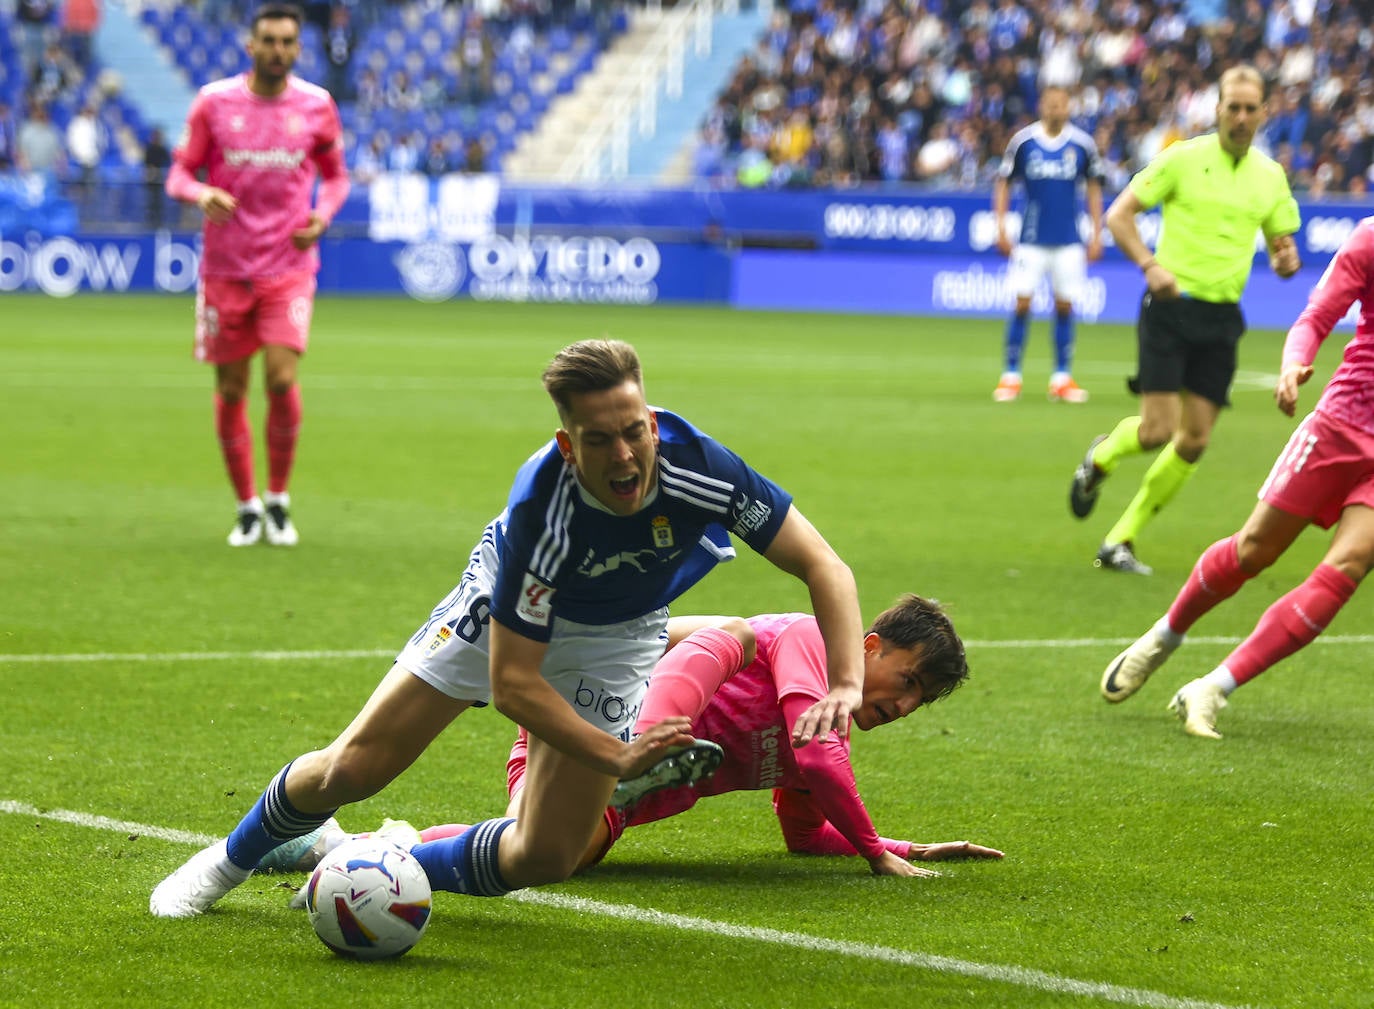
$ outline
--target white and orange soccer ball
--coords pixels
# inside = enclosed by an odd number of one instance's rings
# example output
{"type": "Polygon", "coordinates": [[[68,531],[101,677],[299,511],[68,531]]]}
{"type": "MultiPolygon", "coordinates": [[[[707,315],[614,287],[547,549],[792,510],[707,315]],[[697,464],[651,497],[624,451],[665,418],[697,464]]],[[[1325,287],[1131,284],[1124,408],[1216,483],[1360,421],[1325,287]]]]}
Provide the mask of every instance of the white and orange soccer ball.
{"type": "Polygon", "coordinates": [[[317,866],[306,888],[306,906],[312,926],[322,942],[340,956],[369,960],[401,956],[418,942],[427,926],[431,911],[431,888],[421,864],[403,847],[381,838],[361,838],[345,842],[330,852],[317,866]]]}

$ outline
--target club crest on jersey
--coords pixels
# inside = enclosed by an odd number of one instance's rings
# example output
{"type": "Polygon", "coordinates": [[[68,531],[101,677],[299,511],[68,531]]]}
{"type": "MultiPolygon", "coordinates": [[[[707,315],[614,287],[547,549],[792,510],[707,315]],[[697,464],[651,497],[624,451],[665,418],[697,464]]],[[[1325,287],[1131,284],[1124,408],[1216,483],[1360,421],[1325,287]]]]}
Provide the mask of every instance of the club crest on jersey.
{"type": "Polygon", "coordinates": [[[244,117],[241,115],[233,115],[230,120],[230,128],[234,131],[242,131],[244,127],[245,123],[244,117]]]}
{"type": "Polygon", "coordinates": [[[672,548],[675,544],[673,534],[669,519],[664,515],[654,517],[651,522],[653,542],[656,547],[662,549],[672,548]]]}
{"type": "Polygon", "coordinates": [[[551,602],[555,590],[528,572],[524,576],[519,598],[516,607],[517,616],[529,623],[541,626],[549,626],[551,618],[551,602]]]}
{"type": "Polygon", "coordinates": [[[733,531],[738,535],[744,536],[763,527],[771,517],[772,509],[770,505],[756,499],[751,499],[747,493],[742,493],[732,504],[733,531]]]}

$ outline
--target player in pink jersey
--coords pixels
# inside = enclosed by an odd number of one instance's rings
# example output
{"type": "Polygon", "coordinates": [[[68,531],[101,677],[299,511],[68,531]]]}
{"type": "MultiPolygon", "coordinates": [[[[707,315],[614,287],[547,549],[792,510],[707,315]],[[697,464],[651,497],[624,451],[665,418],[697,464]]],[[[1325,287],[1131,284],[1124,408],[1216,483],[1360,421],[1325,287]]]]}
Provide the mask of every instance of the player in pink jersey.
{"type": "Polygon", "coordinates": [[[1216,718],[1235,689],[1314,640],[1329,624],[1374,564],[1374,219],[1364,219],[1337,252],[1287,336],[1274,397],[1281,412],[1293,417],[1301,386],[1311,379],[1316,351],[1356,300],[1361,304],[1357,330],[1312,413],[1300,423],[1260,489],[1258,503],[1240,531],[1211,545],[1202,555],[1169,610],[1149,631],[1114,659],[1102,676],[1101,691],[1108,701],[1119,702],[1132,695],[1174,651],[1197,620],[1278,559],[1309,524],[1335,529],[1327,553],[1306,580],[1266,609],[1249,637],[1212,672],[1179,688],[1169,705],[1191,735],[1217,739],[1216,718]]]}
{"type": "MultiPolygon", "coordinates": [[[[692,717],[691,735],[719,743],[726,755],[715,775],[690,785],[661,787],[622,807],[610,806],[580,865],[584,868],[600,861],[626,828],[664,819],[690,809],[702,797],[743,790],[772,790],[774,808],[789,852],[816,855],[863,855],[876,875],[935,875],[910,863],[959,857],[1000,858],[1003,852],[965,841],[922,844],[880,837],[859,795],[849,758],[850,742],[834,733],[795,749],[790,743],[791,725],[827,689],[825,648],[814,616],[792,613],[739,618],[697,617],[673,618],[669,623],[670,648],[656,668],[635,725],[637,730],[674,715],[692,717]]],[[[877,618],[865,636],[863,701],[853,712],[853,722],[863,731],[896,721],[952,692],[968,677],[963,644],[938,604],[907,594],[877,618]]],[[[294,850],[277,849],[263,868],[309,869],[328,849],[350,836],[327,824],[312,852],[313,835],[301,839],[294,850]]],[[[522,729],[507,760],[509,815],[517,816],[526,767],[527,739],[522,729]]],[[[463,824],[443,824],[410,835],[407,844],[453,837],[469,829],[463,824]]],[[[400,842],[405,823],[395,821],[382,831],[400,842]]]]}
{"type": "Polygon", "coordinates": [[[268,3],[255,10],[246,47],[253,64],[248,72],[204,86],[195,98],[165,186],[169,196],[199,206],[205,218],[196,314],[195,355],[216,368],[215,407],[217,432],[228,472],[238,499],[238,517],[227,541],[233,546],[252,545],[265,535],[271,545],[295,545],[299,536],[290,519],[288,487],[302,414],[297,365],[307,346],[319,263],[317,243],[347,196],[349,185],[343,159],[338,109],[327,91],[291,75],[300,51],[301,10],[291,4],[268,3]],[[246,397],[252,356],[261,348],[268,399],[266,434],[269,462],[268,490],[258,497],[246,397]],[[311,207],[316,176],[321,180],[318,201],[311,207]]]}

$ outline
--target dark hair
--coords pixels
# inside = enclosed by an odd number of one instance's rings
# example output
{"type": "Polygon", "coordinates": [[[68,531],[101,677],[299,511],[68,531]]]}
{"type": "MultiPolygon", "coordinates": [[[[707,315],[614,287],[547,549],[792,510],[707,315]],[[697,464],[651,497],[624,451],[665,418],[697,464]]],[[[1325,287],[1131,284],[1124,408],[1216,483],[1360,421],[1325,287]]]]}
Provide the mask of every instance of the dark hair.
{"type": "Polygon", "coordinates": [[[250,24],[250,31],[255,34],[259,21],[285,18],[293,20],[299,29],[304,21],[304,14],[302,8],[293,3],[269,2],[260,5],[254,11],[250,24]]]}
{"type": "Polygon", "coordinates": [[[642,388],[642,370],[636,351],[627,343],[617,340],[597,339],[581,341],[565,348],[558,353],[545,370],[542,377],[544,387],[557,406],[561,417],[566,417],[571,408],[569,397],[576,394],[608,390],[631,380],[642,388]]]}
{"type": "Polygon", "coordinates": [[[923,703],[930,703],[951,693],[967,679],[968,667],[963,643],[938,602],[908,593],[899,597],[897,601],[874,620],[868,632],[878,634],[885,647],[919,650],[920,680],[927,693],[923,703]]]}

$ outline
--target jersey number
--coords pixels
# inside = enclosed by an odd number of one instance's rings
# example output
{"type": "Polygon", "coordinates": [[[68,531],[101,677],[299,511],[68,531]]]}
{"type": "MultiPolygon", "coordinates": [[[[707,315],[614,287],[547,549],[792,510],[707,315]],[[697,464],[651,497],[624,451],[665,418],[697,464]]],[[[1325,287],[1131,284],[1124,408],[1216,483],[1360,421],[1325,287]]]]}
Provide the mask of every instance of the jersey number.
{"type": "Polygon", "coordinates": [[[483,628],[489,623],[491,615],[489,597],[483,596],[477,596],[471,603],[467,612],[458,620],[451,625],[454,631],[460,638],[469,643],[474,643],[480,638],[483,628]]]}

